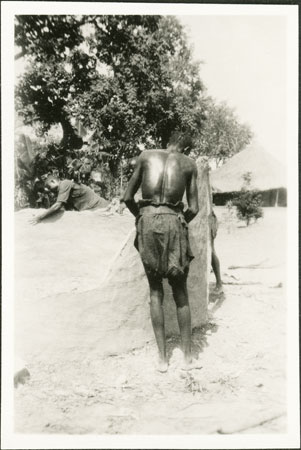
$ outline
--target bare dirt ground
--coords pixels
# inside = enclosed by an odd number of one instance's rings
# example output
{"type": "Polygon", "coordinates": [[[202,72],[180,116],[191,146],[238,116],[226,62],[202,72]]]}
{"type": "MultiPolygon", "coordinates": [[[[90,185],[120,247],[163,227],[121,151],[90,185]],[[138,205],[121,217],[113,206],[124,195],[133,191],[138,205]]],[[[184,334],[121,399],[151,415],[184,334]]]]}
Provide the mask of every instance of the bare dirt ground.
{"type": "MultiPolygon", "coordinates": [[[[28,367],[31,376],[27,383],[15,389],[15,431],[24,433],[105,434],[173,434],[256,433],[283,433],[286,429],[286,351],[286,305],[285,290],[286,208],[264,208],[264,218],[248,228],[228,216],[225,208],[220,207],[215,209],[220,222],[216,245],[216,249],[221,262],[224,284],[224,295],[217,296],[213,294],[214,277],[211,273],[210,317],[207,325],[193,332],[193,352],[202,362],[203,368],[186,373],[180,370],[181,355],[179,337],[174,337],[167,342],[170,359],[169,371],[164,375],[155,371],[156,348],[154,342],[125,354],[96,360],[90,360],[88,354],[84,360],[75,360],[67,365],[62,362],[31,361],[28,367]]],[[[75,288],[66,276],[64,282],[64,291],[75,288]]],[[[93,267],[89,274],[89,283],[93,283],[93,267]]]]}

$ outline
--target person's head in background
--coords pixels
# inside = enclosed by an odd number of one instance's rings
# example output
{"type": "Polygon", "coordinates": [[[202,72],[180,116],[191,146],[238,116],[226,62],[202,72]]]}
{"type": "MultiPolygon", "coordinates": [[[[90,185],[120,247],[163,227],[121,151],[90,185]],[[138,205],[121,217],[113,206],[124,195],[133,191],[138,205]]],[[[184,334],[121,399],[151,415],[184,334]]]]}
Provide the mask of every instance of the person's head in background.
{"type": "Polygon", "coordinates": [[[192,138],[188,133],[184,133],[179,131],[174,131],[171,135],[168,145],[168,150],[170,151],[174,151],[185,154],[185,155],[189,155],[190,152],[193,146],[193,142],[192,138]]]}
{"type": "Polygon", "coordinates": [[[48,189],[52,191],[56,191],[58,189],[60,181],[59,178],[53,175],[50,175],[46,178],[45,183],[45,187],[48,189]]]}

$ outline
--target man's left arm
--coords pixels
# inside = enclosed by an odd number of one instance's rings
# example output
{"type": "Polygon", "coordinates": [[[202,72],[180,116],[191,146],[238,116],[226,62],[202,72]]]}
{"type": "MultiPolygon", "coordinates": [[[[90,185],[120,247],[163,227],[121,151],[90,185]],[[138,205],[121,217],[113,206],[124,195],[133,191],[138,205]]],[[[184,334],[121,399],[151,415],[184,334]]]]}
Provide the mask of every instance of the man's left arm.
{"type": "Polygon", "coordinates": [[[197,214],[199,210],[198,201],[197,175],[197,168],[195,162],[193,162],[193,166],[191,175],[187,183],[186,190],[186,195],[187,199],[188,207],[184,213],[184,217],[187,223],[188,223],[193,220],[193,219],[197,214]]]}

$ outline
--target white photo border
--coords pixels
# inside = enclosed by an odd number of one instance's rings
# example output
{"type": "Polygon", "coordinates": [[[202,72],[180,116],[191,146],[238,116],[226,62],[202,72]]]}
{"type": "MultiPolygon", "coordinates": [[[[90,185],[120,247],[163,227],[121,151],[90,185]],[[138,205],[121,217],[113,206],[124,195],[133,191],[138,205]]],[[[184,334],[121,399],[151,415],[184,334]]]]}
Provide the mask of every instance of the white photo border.
{"type": "Polygon", "coordinates": [[[3,1],[1,18],[2,58],[1,70],[2,80],[2,231],[2,278],[3,282],[2,297],[2,449],[44,449],[145,448],[164,448],[168,449],[193,448],[299,448],[300,441],[299,412],[299,363],[298,252],[298,57],[298,6],[292,5],[199,4],[155,3],[52,2],[3,1]],[[148,14],[181,15],[276,15],[286,16],[287,21],[287,177],[288,183],[287,230],[287,370],[288,428],[286,434],[236,435],[171,435],[167,436],[113,435],[40,435],[18,434],[13,431],[13,362],[14,348],[13,333],[14,309],[14,177],[14,14],[88,14],[148,14]]]}

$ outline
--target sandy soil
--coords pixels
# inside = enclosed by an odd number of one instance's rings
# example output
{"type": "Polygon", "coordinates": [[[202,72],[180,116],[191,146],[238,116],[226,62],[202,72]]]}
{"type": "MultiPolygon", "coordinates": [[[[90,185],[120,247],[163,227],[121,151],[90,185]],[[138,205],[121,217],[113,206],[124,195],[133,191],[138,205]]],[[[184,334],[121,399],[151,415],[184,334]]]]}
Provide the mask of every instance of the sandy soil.
{"type": "MultiPolygon", "coordinates": [[[[216,214],[221,222],[215,246],[221,262],[224,284],[224,295],[217,296],[213,294],[214,278],[211,273],[210,318],[206,326],[193,332],[193,352],[202,362],[202,369],[187,373],[180,370],[181,356],[178,336],[168,340],[170,362],[167,374],[158,373],[155,368],[156,350],[154,342],[125,354],[91,361],[88,354],[84,360],[75,360],[67,365],[62,362],[32,361],[28,366],[31,376],[27,383],[15,389],[15,417],[16,431],[28,433],[56,433],[83,434],[88,433],[131,434],[272,433],[286,432],[286,388],[285,357],[286,335],[285,266],[285,248],[286,210],[281,208],[265,208],[265,218],[247,228],[229,217],[224,208],[216,208],[216,214]]],[[[74,286],[72,278],[65,277],[60,283],[66,283],[60,287],[66,291],[74,286]]],[[[93,267],[89,273],[89,283],[93,283],[93,267]]]]}

